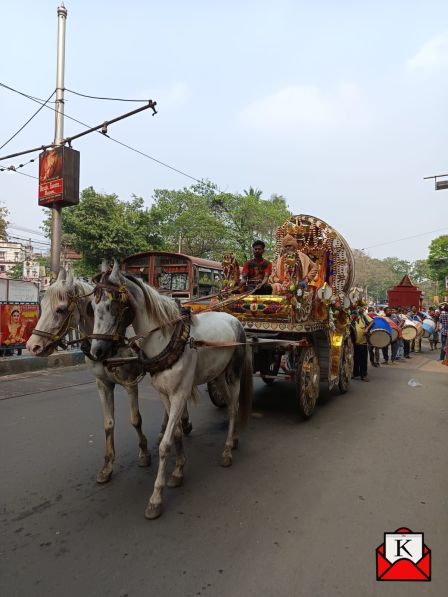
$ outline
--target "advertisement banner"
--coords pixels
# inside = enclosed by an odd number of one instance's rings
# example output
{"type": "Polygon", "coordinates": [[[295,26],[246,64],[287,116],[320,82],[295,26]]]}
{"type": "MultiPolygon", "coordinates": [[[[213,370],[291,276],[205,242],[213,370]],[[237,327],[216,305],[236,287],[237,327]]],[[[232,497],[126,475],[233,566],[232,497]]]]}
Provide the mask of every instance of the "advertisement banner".
{"type": "Polygon", "coordinates": [[[20,305],[0,304],[0,347],[17,347],[24,348],[29,338],[39,319],[39,308],[38,304],[24,304],[20,305]]]}
{"type": "Polygon", "coordinates": [[[75,205],[79,203],[79,174],[80,156],[79,152],[69,147],[59,146],[46,150],[39,155],[39,180],[38,201],[40,206],[49,207],[55,204],[59,206],[64,206],[75,205]]]}

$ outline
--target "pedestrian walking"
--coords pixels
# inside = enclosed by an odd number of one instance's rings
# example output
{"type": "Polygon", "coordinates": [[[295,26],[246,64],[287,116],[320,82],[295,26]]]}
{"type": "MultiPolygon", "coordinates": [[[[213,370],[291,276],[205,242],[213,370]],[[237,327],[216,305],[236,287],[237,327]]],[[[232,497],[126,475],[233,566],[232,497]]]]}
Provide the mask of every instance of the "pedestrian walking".
{"type": "Polygon", "coordinates": [[[439,327],[441,338],[441,348],[439,360],[442,361],[445,359],[446,345],[447,341],[448,329],[448,305],[444,304],[441,309],[439,320],[439,327]]]}

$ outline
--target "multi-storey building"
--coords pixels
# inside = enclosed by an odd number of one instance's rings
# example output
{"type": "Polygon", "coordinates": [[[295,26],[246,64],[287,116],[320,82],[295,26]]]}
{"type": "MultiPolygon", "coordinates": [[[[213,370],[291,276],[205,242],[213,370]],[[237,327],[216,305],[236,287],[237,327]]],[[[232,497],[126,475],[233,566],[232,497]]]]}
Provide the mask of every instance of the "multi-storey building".
{"type": "Polygon", "coordinates": [[[26,259],[31,257],[32,253],[32,247],[30,243],[22,242],[13,242],[4,240],[0,240],[0,275],[6,275],[15,266],[19,263],[23,263],[26,259]]]}

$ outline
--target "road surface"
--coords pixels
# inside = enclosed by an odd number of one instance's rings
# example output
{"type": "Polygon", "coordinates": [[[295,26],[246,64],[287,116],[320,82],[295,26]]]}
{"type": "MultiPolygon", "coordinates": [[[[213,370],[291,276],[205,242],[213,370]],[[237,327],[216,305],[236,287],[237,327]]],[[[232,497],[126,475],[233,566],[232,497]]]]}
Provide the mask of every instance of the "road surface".
{"type": "Polygon", "coordinates": [[[256,385],[254,411],[248,428],[242,433],[232,468],[222,469],[218,464],[225,437],[226,414],[213,406],[202,388],[202,402],[190,407],[194,430],[185,440],[187,459],[184,486],[165,490],[165,513],[155,522],[143,518],[157,468],[156,439],[162,414],[161,405],[146,379],[140,384],[143,426],[152,447],[153,464],[147,469],[137,468],[137,437],[130,423],[125,392],[116,390],[116,462],[112,482],[100,487],[94,480],[102,463],[104,446],[100,406],[91,374],[86,368],[69,368],[3,378],[0,382],[1,524],[0,596],[116,597],[159,596],[245,597],[260,596],[349,597],[446,595],[448,583],[448,391],[448,369],[436,361],[436,354],[427,352],[407,362],[370,371],[371,383],[353,381],[350,392],[343,396],[323,391],[321,402],[312,419],[305,423],[298,417],[293,386],[283,382],[267,388],[259,380],[256,385]],[[432,551],[432,582],[421,583],[388,583],[375,580],[375,549],[383,540],[383,534],[404,526],[425,533],[425,542],[432,551]],[[416,377],[423,386],[412,388],[407,382],[416,377]]]}

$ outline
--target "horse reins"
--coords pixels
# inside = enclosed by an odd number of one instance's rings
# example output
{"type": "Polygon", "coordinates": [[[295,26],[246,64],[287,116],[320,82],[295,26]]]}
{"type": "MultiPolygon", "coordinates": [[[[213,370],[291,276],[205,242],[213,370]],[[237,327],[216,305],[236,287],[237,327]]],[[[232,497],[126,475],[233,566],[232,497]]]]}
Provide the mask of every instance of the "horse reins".
{"type": "Polygon", "coordinates": [[[78,295],[76,294],[71,297],[70,302],[67,307],[68,312],[56,334],[34,328],[31,333],[44,338],[51,340],[51,344],[55,346],[59,346],[65,350],[69,344],[75,343],[82,340],[79,340],[67,342],[63,342],[62,339],[70,329],[75,329],[71,325],[71,320],[79,299],[87,297],[94,293],[92,292],[85,295],[78,295]]]}

